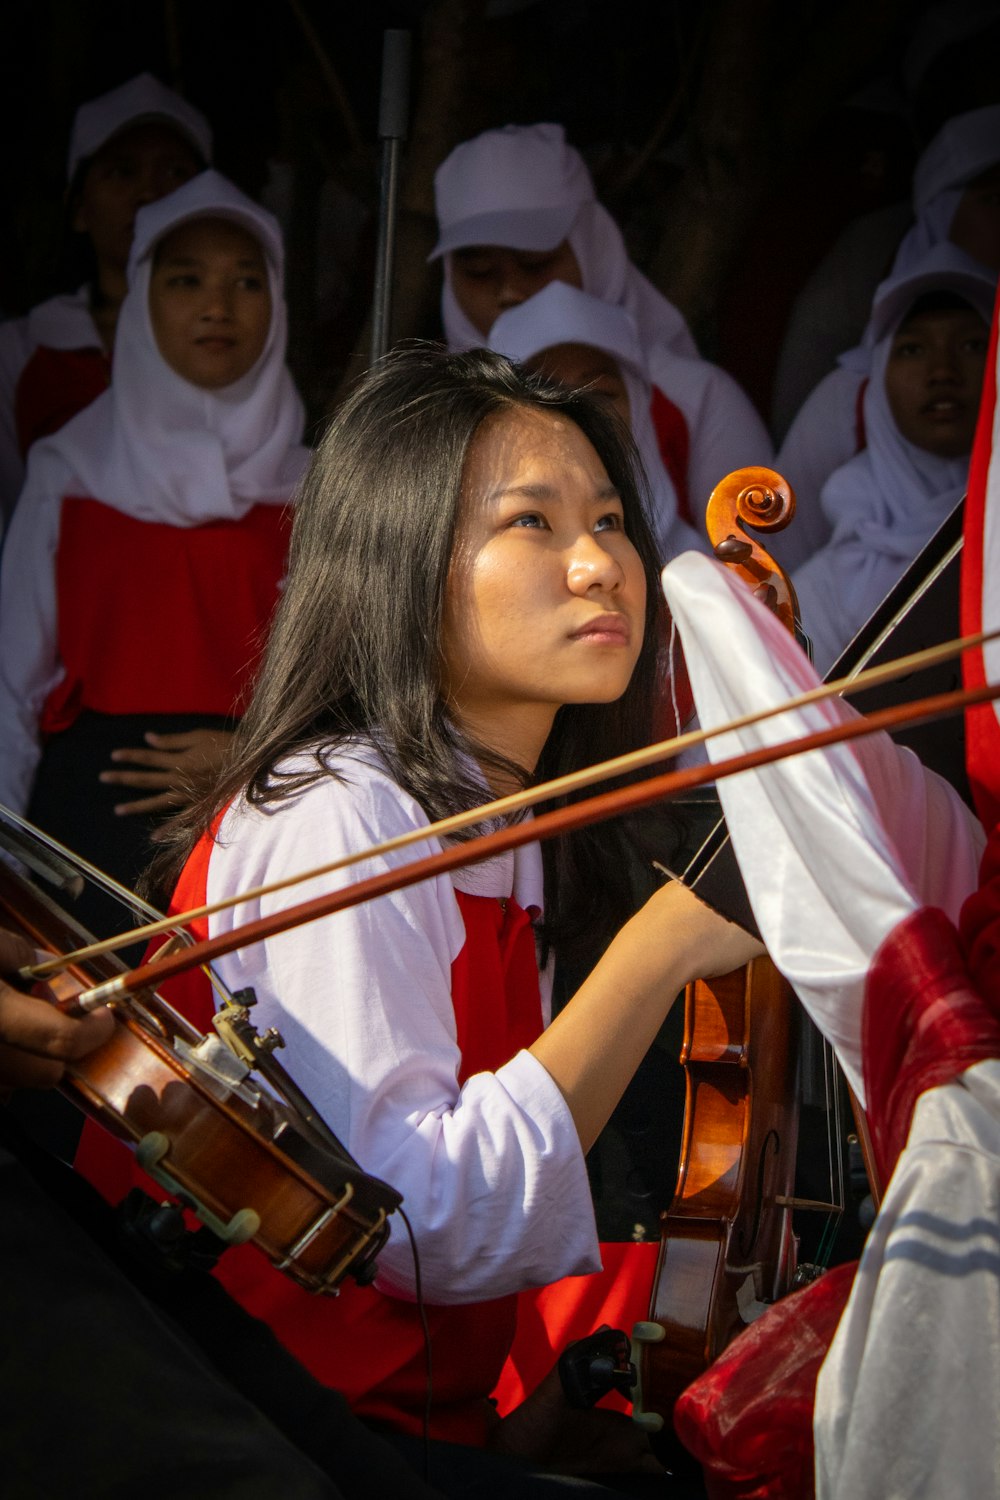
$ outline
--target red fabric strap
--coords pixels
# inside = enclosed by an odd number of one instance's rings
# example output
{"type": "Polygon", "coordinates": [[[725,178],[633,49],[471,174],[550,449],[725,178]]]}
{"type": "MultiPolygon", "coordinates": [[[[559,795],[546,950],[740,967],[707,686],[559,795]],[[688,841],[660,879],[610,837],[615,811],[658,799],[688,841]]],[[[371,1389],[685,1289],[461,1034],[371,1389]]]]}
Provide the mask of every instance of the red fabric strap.
{"type": "MultiPolygon", "coordinates": [[[[1000,455],[993,455],[993,435],[997,396],[997,368],[1000,333],[1000,289],[993,319],[975,437],[971,454],[964,511],[960,593],[960,628],[962,635],[979,634],[983,629],[984,588],[988,585],[984,567],[987,507],[997,503],[989,497],[990,469],[994,468],[994,488],[997,483],[995,464],[1000,464],[1000,455]]],[[[965,709],[966,767],[977,811],[987,831],[1000,820],[1000,733],[996,703],[984,703],[965,709]]],[[[987,683],[983,651],[982,647],[962,653],[963,685],[969,690],[987,683]]]]}
{"type": "Polygon", "coordinates": [[[679,517],[700,530],[700,520],[696,521],[692,514],[687,477],[690,459],[690,438],[687,421],[682,410],[657,387],[653,386],[650,410],[661,458],[674,487],[679,517]]]}

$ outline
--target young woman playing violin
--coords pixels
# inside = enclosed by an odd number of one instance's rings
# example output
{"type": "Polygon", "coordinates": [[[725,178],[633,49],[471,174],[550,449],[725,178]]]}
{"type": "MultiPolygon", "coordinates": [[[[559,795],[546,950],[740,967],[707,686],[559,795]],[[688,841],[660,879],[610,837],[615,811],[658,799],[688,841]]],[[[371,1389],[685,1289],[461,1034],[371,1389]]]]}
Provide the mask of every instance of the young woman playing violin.
{"type": "MultiPolygon", "coordinates": [[[[177,822],[159,873],[183,862],[175,910],[307,870],[525,785],[649,742],[660,678],[663,613],[656,558],[627,433],[596,398],[554,386],[483,350],[458,355],[417,348],[390,357],[353,392],[320,446],[296,511],[289,576],[257,687],[224,773],[208,796],[177,822]]],[[[218,965],[229,987],[256,991],[255,1025],[280,1029],[288,1068],[356,1159],[401,1190],[415,1233],[433,1347],[432,1437],[478,1446],[507,1442],[490,1397],[513,1337],[518,1290],[600,1268],[584,1158],[687,980],[739,967],[760,948],[676,883],[663,886],[633,915],[616,832],[604,829],[546,847],[532,846],[240,950],[218,965]],[[574,949],[586,935],[603,954],[571,1000],[551,1019],[547,954],[574,949]]],[[[361,1415],[402,1433],[420,1434],[427,1386],[411,1246],[395,1227],[372,1289],[346,1285],[340,1298],[316,1302],[246,1248],[226,1253],[217,1274],[319,1378],[343,1390],[361,1415]]],[[[246,901],[211,919],[212,933],[439,848],[432,837],[399,855],[374,858],[267,898],[246,901]]]]}

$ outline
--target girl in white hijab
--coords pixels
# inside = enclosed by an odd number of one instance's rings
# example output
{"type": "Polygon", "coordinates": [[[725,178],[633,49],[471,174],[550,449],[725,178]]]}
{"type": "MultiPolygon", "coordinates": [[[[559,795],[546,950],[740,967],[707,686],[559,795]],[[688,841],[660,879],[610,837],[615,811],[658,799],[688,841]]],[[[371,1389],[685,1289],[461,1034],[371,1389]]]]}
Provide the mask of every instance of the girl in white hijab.
{"type": "Polygon", "coordinates": [[[222,751],[228,726],[240,708],[283,575],[291,495],[308,459],[301,442],[304,411],[285,366],[286,327],[281,233],[274,219],[220,175],[207,172],[139,213],[115,344],[115,378],[108,392],[31,452],[27,481],[6,539],[0,583],[0,799],[129,884],[148,859],[148,817],[176,805],[188,775],[222,751]],[[146,795],[122,804],[119,785],[142,788],[146,795]]]}
{"type": "Polygon", "coordinates": [[[630,313],[640,334],[649,380],[659,393],[657,424],[661,437],[675,429],[687,451],[685,482],[692,512],[681,496],[681,514],[689,519],[703,506],[716,483],[730,471],[748,464],[770,464],[774,453],[763,423],[740,387],[723,370],[702,360],[682,315],[629,260],[621,230],[597,198],[591,176],[580,154],[566,142],[562,125],[543,123],[488,131],[456,147],[435,174],[435,197],[440,236],[431,258],[445,257],[442,317],[448,347],[458,350],[484,344],[497,317],[557,280],[630,313]]]}
{"type": "MultiPolygon", "coordinates": [[[[892,277],[906,275],[935,247],[951,244],[975,260],[995,281],[1000,268],[1000,214],[996,206],[1000,189],[1000,105],[990,105],[956,117],[946,123],[921,156],[914,171],[913,194],[914,223],[901,242],[892,265],[892,277]]],[[[776,554],[787,567],[797,567],[830,537],[829,525],[817,500],[828,476],[862,447],[867,438],[862,407],[865,382],[871,374],[875,331],[870,320],[858,346],[841,354],[837,367],[824,377],[805,401],[783,441],[775,465],[795,489],[799,507],[796,523],[777,541],[776,554]]]]}
{"type": "Polygon", "coordinates": [[[964,494],[982,382],[995,286],[990,274],[951,246],[938,246],[904,274],[887,279],[876,294],[871,324],[874,339],[871,376],[863,399],[867,447],[832,475],[822,490],[821,505],[832,533],[830,541],[793,575],[804,628],[812,640],[817,671],[826,673],[964,494]]]}
{"type": "MultiPolygon", "coordinates": [[[[634,319],[624,308],[613,306],[561,282],[553,282],[525,302],[500,315],[491,329],[489,347],[566,385],[584,385],[610,398],[630,427],[647,478],[651,519],[662,562],[692,548],[709,551],[707,539],[679,516],[677,491],[659,444],[651,412],[652,388],[634,319]]],[[[692,376],[696,379],[700,364],[692,361],[692,376]]]]}
{"type": "Polygon", "coordinates": [[[76,290],[51,297],[22,317],[0,324],[0,512],[9,517],[24,481],[24,455],[35,439],[53,432],[107,388],[115,323],[123,292],[136,210],[180,186],[212,161],[212,132],[205,117],[187,101],[146,72],[81,106],[74,119],[68,152],[66,213],[68,226],[86,246],[86,258],[91,262],[88,280],[76,290]]]}

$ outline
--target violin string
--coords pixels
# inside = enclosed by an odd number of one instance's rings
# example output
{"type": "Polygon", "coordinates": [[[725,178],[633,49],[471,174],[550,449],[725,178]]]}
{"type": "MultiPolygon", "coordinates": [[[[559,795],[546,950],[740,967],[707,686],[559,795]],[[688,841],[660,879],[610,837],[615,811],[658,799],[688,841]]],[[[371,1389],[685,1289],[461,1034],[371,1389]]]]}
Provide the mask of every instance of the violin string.
{"type": "Polygon", "coordinates": [[[377,858],[431,838],[442,839],[478,823],[510,815],[545,801],[677,756],[681,751],[719,736],[838,695],[856,693],[937,664],[999,637],[1000,630],[964,637],[916,652],[853,676],[818,685],[790,699],[709,729],[698,729],[581,770],[410,831],[318,867],[267,884],[241,891],[216,903],[191,908],[20,970],[19,978],[26,981],[45,978],[70,965],[186,925],[222,911],[335,872],[367,859],[377,858]]]}
{"type": "Polygon", "coordinates": [[[670,622],[670,630],[668,646],[668,664],[670,696],[675,734],[679,735],[682,731],[682,722],[677,695],[676,650],[678,635],[675,617],[671,613],[670,622]]]}

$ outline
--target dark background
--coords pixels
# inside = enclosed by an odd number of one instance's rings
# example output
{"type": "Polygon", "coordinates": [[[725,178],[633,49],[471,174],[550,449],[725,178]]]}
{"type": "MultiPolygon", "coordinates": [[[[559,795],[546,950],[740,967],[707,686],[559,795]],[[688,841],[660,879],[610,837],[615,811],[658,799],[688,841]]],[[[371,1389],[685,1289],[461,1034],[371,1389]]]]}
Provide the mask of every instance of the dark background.
{"type": "Polygon", "coordinates": [[[145,68],[187,95],[214,123],[217,167],[279,210],[288,239],[291,361],[316,421],[329,409],[352,348],[366,348],[362,328],[371,293],[378,183],[378,100],[383,30],[390,25],[413,32],[412,120],[400,225],[396,333],[435,335],[437,285],[423,261],[433,241],[432,171],[454,143],[507,121],[561,120],[592,166],[600,194],[623,225],[633,257],[686,313],[705,353],[735,373],[766,416],[780,336],[794,294],[843,226],[861,212],[907,197],[915,154],[948,115],[999,98],[997,30],[981,30],[998,6],[892,0],[397,0],[7,0],[0,11],[0,124],[5,148],[0,269],[0,312],[16,314],[55,290],[65,276],[63,201],[66,140],[75,107],[145,68]],[[944,46],[946,30],[967,11],[985,16],[972,40],[944,46]],[[919,72],[916,61],[939,31],[938,55],[919,72]]]}

